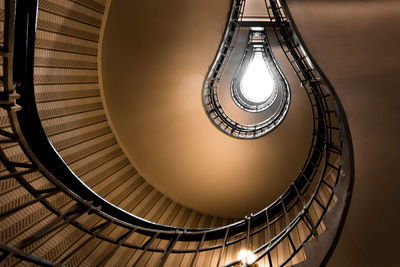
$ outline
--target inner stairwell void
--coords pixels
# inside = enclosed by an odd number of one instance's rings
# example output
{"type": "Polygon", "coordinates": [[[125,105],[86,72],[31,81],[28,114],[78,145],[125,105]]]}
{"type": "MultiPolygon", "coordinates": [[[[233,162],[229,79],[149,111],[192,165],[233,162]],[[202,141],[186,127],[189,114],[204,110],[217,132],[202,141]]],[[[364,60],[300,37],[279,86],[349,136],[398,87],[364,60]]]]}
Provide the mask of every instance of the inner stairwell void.
{"type": "MultiPolygon", "coordinates": [[[[310,56],[298,32],[285,1],[265,0],[267,22],[307,96],[313,115],[312,141],[303,168],[274,202],[265,204],[265,208],[244,218],[228,218],[206,214],[184,206],[161,193],[143,178],[130,162],[118,143],[105,114],[100,92],[98,65],[99,39],[106,20],[106,13],[111,3],[105,0],[41,0],[37,1],[5,0],[0,2],[2,39],[0,56],[2,60],[2,84],[0,98],[0,189],[0,266],[251,266],[320,266],[327,262],[339,237],[349,204],[353,180],[353,156],[351,139],[344,111],[334,89],[310,56]],[[241,250],[248,251],[253,255],[251,262],[237,257],[241,250]]],[[[233,123],[219,106],[216,85],[221,69],[234,45],[233,37],[239,32],[246,1],[232,0],[224,35],[214,63],[207,78],[203,97],[207,114],[215,125],[224,131],[244,135],[257,132],[252,129],[233,123]]]]}

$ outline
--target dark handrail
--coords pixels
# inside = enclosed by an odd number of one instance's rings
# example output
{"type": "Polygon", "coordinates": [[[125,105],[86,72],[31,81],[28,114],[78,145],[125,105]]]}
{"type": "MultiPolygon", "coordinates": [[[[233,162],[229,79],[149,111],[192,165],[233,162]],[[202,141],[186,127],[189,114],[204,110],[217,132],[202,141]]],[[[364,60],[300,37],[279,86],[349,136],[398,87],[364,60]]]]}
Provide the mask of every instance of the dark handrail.
{"type": "MultiPolygon", "coordinates": [[[[40,121],[35,101],[33,78],[34,45],[35,40],[37,1],[17,1],[17,6],[15,27],[15,33],[14,80],[20,82],[16,89],[21,96],[17,102],[23,109],[17,113],[20,132],[26,143],[25,150],[32,160],[38,165],[41,172],[47,176],[54,177],[63,187],[65,191],[76,198],[78,196],[81,201],[91,201],[93,207],[101,207],[101,212],[125,223],[140,228],[139,232],[150,236],[154,234],[154,231],[163,231],[158,237],[168,239],[180,232],[184,232],[180,240],[189,240],[193,241],[200,240],[204,231],[208,232],[206,240],[218,239],[223,237],[225,233],[225,228],[229,226],[231,235],[246,231],[245,220],[240,221],[228,226],[222,227],[215,229],[204,229],[182,228],[162,225],[147,221],[123,210],[110,203],[98,195],[84,184],[70,169],[62,159],[49,141],[40,121]]],[[[265,222],[265,212],[262,211],[251,217],[251,223],[254,227],[265,222]]],[[[281,209],[279,200],[271,205],[268,211],[271,217],[281,209]]],[[[295,197],[294,192],[286,192],[283,198],[285,201],[290,202],[289,196],[295,197]]]]}
{"type": "MultiPolygon", "coordinates": [[[[123,210],[110,203],[98,195],[84,184],[70,169],[58,154],[49,141],[41,123],[36,107],[33,80],[33,70],[37,1],[17,1],[15,47],[14,80],[19,81],[17,91],[21,96],[17,103],[23,108],[17,113],[20,132],[26,143],[25,151],[39,167],[40,171],[47,176],[54,177],[70,195],[80,198],[80,201],[90,201],[92,207],[101,207],[101,212],[129,225],[141,228],[137,232],[152,236],[156,230],[162,232],[157,238],[170,239],[179,232],[183,232],[179,240],[200,241],[203,232],[208,232],[206,240],[218,239],[224,236],[226,227],[230,227],[230,234],[233,235],[246,231],[245,219],[233,224],[215,229],[202,229],[184,228],[162,225],[147,221],[123,210]]],[[[289,203],[297,196],[293,188],[289,187],[287,191],[276,201],[267,208],[250,217],[251,225],[255,227],[265,222],[266,218],[265,210],[271,218],[283,210],[281,201],[284,201],[284,205],[289,203]]],[[[309,161],[313,163],[306,166],[301,174],[295,181],[296,186],[301,189],[307,184],[302,175],[311,177],[320,159],[323,146],[324,127],[323,122],[319,121],[317,140],[315,146],[320,150],[314,149],[309,161]]],[[[231,13],[238,15],[238,1],[234,1],[231,13]]],[[[321,108],[318,108],[318,116],[322,116],[321,108]]]]}
{"type": "MultiPolygon", "coordinates": [[[[315,190],[303,209],[284,230],[258,249],[256,253],[271,245],[270,249],[276,246],[301,221],[306,221],[308,209],[317,194],[329,167],[329,158],[331,151],[330,112],[322,91],[317,82],[311,89],[309,96],[313,96],[314,128],[313,142],[303,170],[286,191],[273,203],[258,213],[233,224],[216,228],[201,228],[197,229],[173,227],[150,222],[124,211],[100,197],[83,183],[79,179],[69,168],[58,154],[49,141],[41,125],[35,102],[33,71],[35,37],[38,2],[34,0],[30,1],[14,0],[9,3],[16,3],[15,12],[9,16],[14,26],[13,15],[15,14],[15,31],[13,53],[13,79],[16,90],[21,96],[17,103],[23,108],[16,113],[9,112],[10,122],[16,136],[10,134],[11,138],[18,142],[32,163],[13,163],[7,160],[1,150],[0,159],[17,178],[18,182],[24,187],[40,202],[57,216],[63,218],[69,218],[66,221],[84,232],[103,240],[126,247],[164,253],[163,260],[168,256],[167,251],[162,249],[134,245],[122,242],[118,239],[99,234],[94,228],[101,229],[111,223],[124,227],[131,233],[136,232],[147,235],[153,238],[170,240],[170,246],[168,253],[183,253],[204,251],[222,248],[244,240],[269,227],[274,223],[268,220],[277,216],[276,220],[285,216],[286,210],[302,199],[302,194],[298,191],[304,191],[311,183],[321,166],[322,173],[315,190]],[[31,187],[22,179],[22,174],[38,170],[56,186],[45,195],[31,187]],[[66,213],[62,213],[47,202],[46,197],[60,190],[76,201],[77,205],[73,210],[66,213]],[[105,219],[106,223],[90,229],[73,220],[69,214],[81,214],[86,212],[94,213],[105,219]],[[198,249],[173,249],[173,245],[178,241],[199,241],[198,249]],[[204,240],[214,240],[223,238],[225,242],[213,246],[201,247],[204,240]],[[266,222],[267,226],[253,232],[249,231],[266,222]],[[238,234],[245,234],[233,240],[226,240],[238,234]],[[25,167],[27,171],[19,171],[14,167],[25,167]]],[[[312,83],[316,78],[308,72],[303,73],[305,82],[312,83]]],[[[273,6],[272,10],[277,21],[281,18],[277,6],[273,6]]],[[[282,37],[286,34],[287,22],[281,21],[282,37]]],[[[232,0],[232,6],[231,13],[238,10],[236,4],[240,0],[232,0]]],[[[22,258],[26,257],[18,249],[13,252],[8,248],[4,250],[17,254],[22,258]]],[[[3,94],[8,97],[12,95],[16,97],[13,88],[3,94]]],[[[313,231],[321,222],[322,216],[315,224],[311,224],[313,231]]],[[[291,54],[300,65],[302,59],[295,54],[291,54]]],[[[11,101],[9,105],[16,111],[19,107],[11,101]]],[[[332,199],[332,194],[324,211],[328,209],[332,199]]],[[[340,166],[336,170],[338,178],[340,174],[340,166]]],[[[19,248],[23,248],[28,243],[21,243],[19,248]]],[[[292,39],[288,37],[285,42],[290,43],[292,39]]],[[[262,256],[268,255],[268,251],[263,252],[262,256]]],[[[37,259],[27,257],[31,262],[37,259]]],[[[301,70],[305,70],[307,66],[301,66],[301,70]]],[[[302,244],[309,240],[310,234],[302,244]]]]}
{"type": "Polygon", "coordinates": [[[34,61],[37,10],[38,0],[26,1],[18,0],[16,6],[15,36],[14,57],[14,80],[19,82],[16,88],[17,92],[21,96],[16,103],[23,108],[17,113],[19,126],[27,147],[24,147],[26,151],[31,150],[31,160],[36,161],[40,166],[41,171],[54,177],[63,184],[65,190],[70,190],[75,194],[85,200],[93,201],[93,206],[100,207],[103,212],[130,224],[145,228],[164,231],[182,231],[185,229],[156,224],[145,220],[126,212],[105,200],[98,195],[84,184],[71,170],[59,155],[50,142],[42,126],[40,118],[37,109],[35,100],[33,71],[34,61]]]}

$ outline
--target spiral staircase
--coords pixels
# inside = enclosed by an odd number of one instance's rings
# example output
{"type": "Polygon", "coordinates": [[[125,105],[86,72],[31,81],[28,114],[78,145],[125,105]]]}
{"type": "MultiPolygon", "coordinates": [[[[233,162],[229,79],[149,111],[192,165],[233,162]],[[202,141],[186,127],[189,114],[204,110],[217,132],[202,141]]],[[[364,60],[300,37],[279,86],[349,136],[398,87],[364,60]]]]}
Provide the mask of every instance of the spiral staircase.
{"type": "MultiPolygon", "coordinates": [[[[132,165],[120,147],[107,121],[101,98],[98,71],[98,46],[110,2],[99,0],[75,0],[67,1],[45,0],[36,1],[8,0],[1,1],[2,43],[1,49],[2,67],[0,151],[0,198],[1,266],[37,265],[44,266],[241,266],[317,266],[326,264],[334,249],[344,224],[352,190],[354,171],[352,144],[344,110],[332,86],[310,56],[298,32],[285,1],[265,1],[269,18],[277,40],[306,94],[310,104],[313,118],[312,141],[303,168],[278,198],[260,211],[240,219],[208,215],[183,206],[160,192],[144,179],[132,165]],[[241,249],[250,250],[255,256],[254,262],[247,264],[236,257],[241,249]]],[[[222,65],[227,52],[232,45],[232,38],[240,26],[239,19],[245,1],[233,0],[223,40],[215,61],[222,65]]],[[[225,131],[241,134],[247,130],[234,125],[220,110],[215,92],[209,90],[204,95],[213,117],[223,118],[216,123],[225,131]]],[[[218,67],[207,77],[210,90],[219,74],[218,67]]]]}

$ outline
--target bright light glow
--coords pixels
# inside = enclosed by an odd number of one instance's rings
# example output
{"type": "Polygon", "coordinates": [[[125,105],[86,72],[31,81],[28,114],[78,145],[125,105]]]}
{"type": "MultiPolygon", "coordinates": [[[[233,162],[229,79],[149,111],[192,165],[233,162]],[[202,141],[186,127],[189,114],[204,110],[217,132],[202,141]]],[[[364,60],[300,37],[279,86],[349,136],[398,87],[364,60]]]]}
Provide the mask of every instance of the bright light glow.
{"type": "Polygon", "coordinates": [[[265,101],[271,96],[273,92],[274,82],[271,74],[267,66],[261,51],[256,51],[248,65],[246,70],[243,76],[241,87],[241,92],[246,99],[253,102],[258,103],[265,101]]]}
{"type": "Polygon", "coordinates": [[[243,262],[246,260],[247,254],[248,251],[246,250],[241,250],[238,254],[238,260],[241,260],[243,262]]]}
{"type": "Polygon", "coordinates": [[[242,263],[251,264],[255,263],[256,257],[250,250],[241,250],[238,254],[238,260],[242,261],[242,263]]]}
{"type": "Polygon", "coordinates": [[[247,259],[247,264],[249,264],[249,265],[254,263],[256,259],[256,256],[253,254],[252,254],[248,256],[247,259]]]}

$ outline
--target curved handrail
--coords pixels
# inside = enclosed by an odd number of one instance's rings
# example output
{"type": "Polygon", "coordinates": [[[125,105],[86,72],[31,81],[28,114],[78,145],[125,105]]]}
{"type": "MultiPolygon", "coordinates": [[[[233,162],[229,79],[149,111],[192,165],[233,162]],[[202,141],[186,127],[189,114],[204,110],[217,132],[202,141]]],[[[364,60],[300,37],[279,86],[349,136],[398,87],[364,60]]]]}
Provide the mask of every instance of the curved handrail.
{"type": "MultiPolygon", "coordinates": [[[[316,102],[316,105],[321,107],[326,106],[326,110],[322,109],[317,111],[323,115],[323,120],[326,132],[324,136],[324,141],[325,157],[322,174],[315,191],[301,213],[281,232],[269,242],[254,250],[255,254],[259,253],[254,260],[254,263],[267,256],[271,267],[272,265],[271,258],[271,252],[284,238],[288,238],[293,252],[278,265],[283,266],[288,263],[313,235],[316,236],[315,230],[321,223],[332,202],[334,194],[330,195],[325,206],[317,197],[321,192],[321,188],[324,182],[327,186],[326,173],[329,167],[337,171],[336,185],[341,175],[341,167],[329,163],[330,153],[338,153],[338,148],[333,146],[333,142],[332,131],[335,130],[343,132],[346,126],[342,124],[341,127],[331,127],[332,113],[336,113],[340,111],[331,111],[329,108],[327,98],[321,85],[327,79],[320,74],[320,69],[316,70],[311,64],[311,60],[304,51],[301,44],[293,39],[294,34],[290,32],[284,23],[288,21],[282,8],[277,0],[264,0],[270,16],[274,17],[276,23],[275,32],[281,46],[293,68],[305,88],[310,90],[316,102]],[[308,221],[310,228],[310,232],[302,241],[298,246],[295,245],[290,234],[301,220],[308,221]],[[306,215],[314,201],[323,209],[318,219],[314,222],[306,215]]],[[[351,156],[351,147],[340,147],[340,153],[345,150],[351,156]]],[[[232,266],[241,262],[239,259],[223,266],[232,266]]],[[[345,123],[346,120],[343,114],[336,114],[337,118],[341,116],[341,122],[345,123]]],[[[345,135],[349,139],[349,132],[348,127],[345,135]]],[[[336,104],[338,99],[334,99],[336,104]]],[[[351,177],[348,182],[351,183],[351,177]]],[[[350,199],[347,197],[346,202],[350,199]]]]}
{"type": "MultiPolygon", "coordinates": [[[[14,45],[15,54],[13,60],[14,65],[6,64],[5,88],[2,99],[9,99],[0,103],[8,112],[13,132],[9,134],[10,142],[18,142],[30,160],[30,163],[14,163],[2,151],[0,155],[1,161],[25,189],[52,212],[84,232],[101,239],[120,246],[147,251],[163,253],[163,259],[170,253],[197,253],[205,251],[224,248],[245,240],[248,244],[249,238],[269,229],[276,222],[287,216],[299,202],[303,208],[280,233],[274,236],[266,243],[253,252],[258,253],[257,260],[269,255],[274,248],[284,239],[301,223],[309,226],[310,232],[299,247],[292,247],[295,253],[311,238],[315,235],[325,213],[332,203],[334,194],[333,190],[340,176],[341,168],[331,161],[331,154],[340,156],[342,148],[334,144],[332,131],[344,130],[334,125],[332,120],[337,120],[335,113],[331,110],[329,101],[334,101],[321,86],[322,83],[307,62],[307,58],[289,34],[282,8],[273,0],[268,8],[277,22],[281,36],[277,35],[282,45],[288,48],[286,55],[295,61],[294,68],[307,92],[313,107],[314,121],[313,139],[307,159],[301,172],[285,192],[273,203],[258,213],[233,224],[221,227],[203,229],[181,228],[157,224],[150,222],[126,212],[103,199],[80,181],[58,155],[48,140],[37,113],[33,85],[33,67],[37,1],[15,1],[16,10],[15,27],[15,42],[9,37],[10,43],[14,45]],[[114,224],[127,229],[129,234],[136,232],[150,236],[152,240],[157,238],[170,240],[170,250],[135,245],[125,241],[121,242],[121,238],[112,238],[100,232],[110,224],[114,224]],[[46,191],[33,189],[24,179],[22,175],[39,170],[55,187],[46,191]],[[53,194],[61,191],[76,202],[76,207],[65,213],[53,206],[47,199],[53,194]],[[75,217],[85,213],[94,214],[106,220],[106,223],[90,228],[79,223],[75,217]],[[178,241],[197,241],[200,245],[195,249],[174,249],[173,245],[178,241]],[[316,203],[323,209],[322,215],[315,221],[309,218],[309,208],[316,203]],[[318,197],[322,186],[331,188],[330,196],[324,204],[318,197]],[[325,180],[328,173],[336,172],[336,180],[333,184],[325,180]],[[218,240],[217,244],[203,247],[201,243],[207,240],[218,240]],[[310,188],[315,189],[309,197],[305,196],[310,188]],[[21,97],[17,102],[14,87],[21,97]],[[19,104],[23,109],[16,113],[19,104]],[[318,175],[319,179],[313,178],[318,175]]],[[[21,249],[31,241],[25,241],[16,248],[21,249]]],[[[12,23],[14,14],[12,11],[7,17],[12,23]]],[[[238,10],[234,2],[242,2],[233,0],[232,9],[238,10]]],[[[22,255],[20,251],[14,251],[7,255],[13,254],[22,255]]],[[[10,49],[6,60],[12,54],[10,49]]],[[[295,254],[293,252],[286,262],[295,254]]],[[[4,132],[0,132],[4,136],[8,135],[4,132]]],[[[8,175],[0,178],[7,179],[8,175]]],[[[238,263],[232,262],[229,266],[238,263]]]]}
{"type": "MultiPolygon", "coordinates": [[[[211,122],[220,130],[236,138],[248,139],[261,137],[274,129],[285,118],[290,102],[290,91],[287,87],[283,90],[286,95],[279,103],[277,110],[274,115],[260,122],[253,124],[246,124],[240,123],[234,120],[226,113],[219,100],[218,87],[222,76],[229,61],[233,54],[233,50],[240,30],[240,21],[244,7],[245,0],[237,1],[236,8],[232,8],[229,20],[217,54],[211,66],[203,86],[203,106],[211,122]]],[[[283,76],[268,45],[264,43],[267,51],[270,55],[280,75],[283,76]]],[[[242,105],[239,100],[235,99],[238,96],[234,96],[234,102],[243,109],[252,112],[252,111],[242,105]]],[[[286,80],[283,78],[283,83],[288,87],[286,80]]]]}
{"type": "MultiPolygon", "coordinates": [[[[16,38],[28,37],[27,42],[17,39],[15,51],[18,56],[15,60],[14,73],[16,80],[22,81],[16,89],[21,96],[17,103],[23,109],[17,113],[18,118],[15,122],[16,131],[24,140],[23,147],[25,151],[41,172],[47,176],[52,177],[52,181],[63,187],[63,189],[74,197],[78,197],[81,202],[92,201],[91,207],[101,207],[101,212],[110,216],[121,222],[134,226],[143,233],[148,235],[152,235],[156,232],[160,232],[159,238],[171,239],[178,232],[183,232],[182,241],[187,235],[187,240],[200,240],[202,233],[208,233],[207,237],[216,239],[223,237],[227,228],[234,234],[245,231],[245,219],[227,226],[219,227],[216,229],[196,229],[182,228],[162,225],[150,222],[124,211],[102,198],[84,184],[69,168],[59,155],[49,141],[46,134],[43,129],[36,107],[33,83],[33,71],[34,49],[33,45],[26,47],[18,47],[22,44],[33,44],[35,39],[34,30],[26,28],[25,34],[17,34],[16,38]],[[25,56],[22,51],[26,52],[25,56]]],[[[289,196],[294,195],[293,188],[289,187],[288,191],[283,194],[280,198],[269,206],[251,217],[251,224],[256,226],[258,221],[265,221],[264,216],[266,209],[271,215],[276,211],[273,209],[279,209],[281,198],[284,202],[289,196]]],[[[233,12],[238,12],[239,5],[235,4],[232,8],[233,12]]],[[[30,25],[35,25],[33,16],[30,16],[31,20],[30,25]]],[[[307,175],[310,173],[306,169],[302,172],[307,175]]],[[[19,33],[24,31],[21,29],[17,29],[19,33]]],[[[16,27],[20,27],[18,22],[16,27]]]]}

